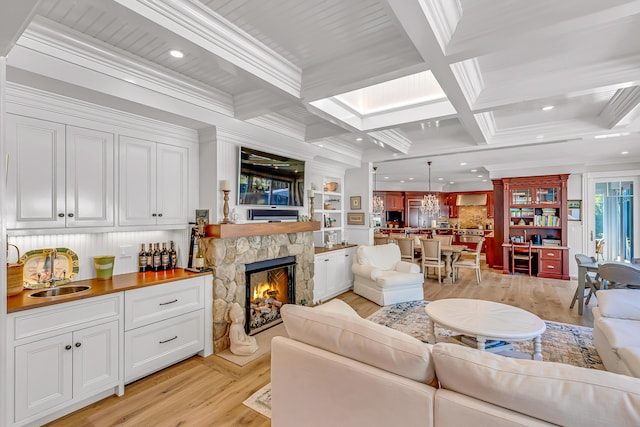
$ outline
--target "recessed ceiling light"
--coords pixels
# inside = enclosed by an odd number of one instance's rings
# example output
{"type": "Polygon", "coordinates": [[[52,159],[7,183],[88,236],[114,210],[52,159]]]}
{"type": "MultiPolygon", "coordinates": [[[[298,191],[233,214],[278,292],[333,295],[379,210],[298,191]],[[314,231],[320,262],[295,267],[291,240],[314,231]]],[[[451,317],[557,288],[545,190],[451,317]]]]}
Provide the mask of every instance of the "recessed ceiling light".
{"type": "Polygon", "coordinates": [[[622,151],[621,153],[622,155],[626,155],[630,153],[627,151],[622,151]]]}
{"type": "Polygon", "coordinates": [[[538,135],[537,134],[536,139],[543,139],[544,137],[544,135],[538,135]]]}
{"type": "Polygon", "coordinates": [[[385,176],[384,179],[389,179],[389,177],[387,176],[385,176]]]}
{"type": "Polygon", "coordinates": [[[178,50],[172,50],[168,53],[175,58],[183,58],[184,56],[183,52],[182,52],[178,50]]]}
{"type": "Polygon", "coordinates": [[[450,181],[449,184],[455,184],[455,182],[454,181],[450,181]]]}
{"type": "Polygon", "coordinates": [[[487,179],[483,179],[482,182],[487,182],[487,179]]]}
{"type": "Polygon", "coordinates": [[[398,157],[398,153],[394,153],[393,152],[392,157],[398,157]]]}
{"type": "Polygon", "coordinates": [[[398,181],[401,183],[405,183],[405,181],[403,180],[398,181]]]}
{"type": "Polygon", "coordinates": [[[548,111],[554,109],[554,106],[553,105],[550,105],[542,107],[543,112],[544,111],[548,111]]]}
{"type": "Polygon", "coordinates": [[[473,173],[477,172],[477,169],[472,169],[471,172],[473,173]]]}
{"type": "Polygon", "coordinates": [[[439,176],[438,181],[441,181],[445,179],[441,177],[440,177],[439,176]]]}
{"type": "Polygon", "coordinates": [[[480,174],[481,175],[477,175],[478,178],[482,178],[484,176],[480,174]]]}
{"type": "Polygon", "coordinates": [[[460,162],[459,165],[461,166],[465,166],[468,164],[465,162],[460,162]]]}
{"type": "Polygon", "coordinates": [[[322,147],[320,148],[325,147],[321,144],[318,144],[318,147],[322,147]]]}
{"type": "Polygon", "coordinates": [[[412,177],[408,178],[410,181],[415,180],[413,179],[415,178],[412,177]]]}
{"type": "Polygon", "coordinates": [[[357,140],[355,141],[361,141],[364,139],[360,137],[359,137],[355,139],[357,140]]]}

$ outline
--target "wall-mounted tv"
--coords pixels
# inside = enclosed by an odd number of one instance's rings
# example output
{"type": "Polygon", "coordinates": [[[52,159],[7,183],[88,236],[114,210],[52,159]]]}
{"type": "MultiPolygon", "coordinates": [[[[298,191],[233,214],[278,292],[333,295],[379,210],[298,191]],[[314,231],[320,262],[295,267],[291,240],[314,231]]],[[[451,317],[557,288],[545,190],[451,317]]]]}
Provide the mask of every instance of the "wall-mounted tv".
{"type": "Polygon", "coordinates": [[[304,196],[304,176],[305,162],[287,157],[263,152],[240,146],[238,205],[303,206],[304,196]]]}

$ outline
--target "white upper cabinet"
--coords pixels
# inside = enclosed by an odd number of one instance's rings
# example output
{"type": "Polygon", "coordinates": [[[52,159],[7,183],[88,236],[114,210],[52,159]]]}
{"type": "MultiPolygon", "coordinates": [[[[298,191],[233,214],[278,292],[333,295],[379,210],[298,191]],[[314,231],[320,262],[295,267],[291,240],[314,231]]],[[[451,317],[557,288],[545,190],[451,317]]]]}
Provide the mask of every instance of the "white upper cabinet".
{"type": "Polygon", "coordinates": [[[119,142],[119,225],[188,224],[188,189],[187,182],[188,152],[187,148],[157,143],[121,135],[119,142]]]}
{"type": "Polygon", "coordinates": [[[8,193],[8,215],[7,228],[12,229],[23,229],[114,226],[114,153],[114,134],[67,126],[59,123],[7,114],[7,141],[8,167],[7,183],[8,193]]]}

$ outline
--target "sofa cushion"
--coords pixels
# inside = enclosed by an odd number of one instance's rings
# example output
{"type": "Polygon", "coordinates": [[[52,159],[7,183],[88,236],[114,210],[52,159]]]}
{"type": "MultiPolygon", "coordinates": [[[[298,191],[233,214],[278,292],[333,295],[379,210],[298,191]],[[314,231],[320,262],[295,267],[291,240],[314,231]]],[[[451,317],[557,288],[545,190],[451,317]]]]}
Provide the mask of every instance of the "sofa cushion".
{"type": "Polygon", "coordinates": [[[636,377],[640,378],[640,346],[635,346],[631,347],[622,347],[618,349],[617,353],[620,358],[626,365],[631,373],[636,377]]]}
{"type": "Polygon", "coordinates": [[[339,313],[352,316],[360,317],[354,309],[350,305],[343,301],[339,299],[334,299],[322,304],[314,307],[314,310],[327,313],[339,313]]]}
{"type": "Polygon", "coordinates": [[[560,363],[513,359],[454,344],[435,344],[432,350],[437,375],[442,387],[468,396],[559,425],[640,425],[640,379],[592,369],[581,368],[560,363]]]}
{"type": "Polygon", "coordinates": [[[435,374],[431,354],[431,345],[422,342],[406,334],[353,315],[290,304],[285,304],[281,310],[282,318],[289,337],[298,341],[359,361],[410,379],[427,384],[434,382],[435,374]]]}
{"type": "Polygon", "coordinates": [[[386,288],[402,286],[413,286],[424,283],[424,276],[420,273],[405,273],[393,271],[383,271],[381,275],[377,277],[376,284],[382,289],[386,288]]]}
{"type": "Polygon", "coordinates": [[[394,270],[397,262],[400,261],[401,257],[400,251],[398,246],[394,244],[385,244],[387,245],[364,246],[360,246],[357,251],[358,261],[360,264],[371,265],[381,270],[394,270]]]}
{"type": "Polygon", "coordinates": [[[600,317],[597,321],[597,326],[603,334],[613,351],[617,351],[619,348],[626,347],[640,346],[640,321],[628,320],[613,318],[600,317]]]}
{"type": "Polygon", "coordinates": [[[610,289],[597,291],[597,296],[600,313],[603,317],[636,320],[640,320],[640,291],[631,289],[610,289]]]}

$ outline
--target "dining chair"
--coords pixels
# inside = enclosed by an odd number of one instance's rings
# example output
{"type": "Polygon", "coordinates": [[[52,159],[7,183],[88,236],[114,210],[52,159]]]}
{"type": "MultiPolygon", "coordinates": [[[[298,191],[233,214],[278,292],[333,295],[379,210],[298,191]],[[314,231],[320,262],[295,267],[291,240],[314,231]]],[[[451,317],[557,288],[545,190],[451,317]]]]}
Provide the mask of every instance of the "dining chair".
{"type": "Polygon", "coordinates": [[[477,245],[475,250],[473,251],[462,252],[459,258],[453,263],[454,273],[457,277],[459,268],[463,268],[474,269],[476,274],[476,282],[478,286],[481,281],[481,271],[480,258],[483,244],[485,239],[481,238],[477,245]]]}
{"type": "Polygon", "coordinates": [[[396,237],[395,239],[400,250],[401,255],[401,259],[413,263],[415,260],[415,245],[413,237],[396,237]]]}
{"type": "Polygon", "coordinates": [[[425,277],[427,276],[429,267],[433,267],[437,270],[439,283],[442,283],[441,270],[445,265],[444,261],[442,260],[441,241],[437,239],[420,239],[422,247],[421,262],[421,266],[425,277]]]}
{"type": "Polygon", "coordinates": [[[604,282],[602,288],[606,289],[612,285],[615,287],[640,287],[640,268],[631,264],[620,262],[605,262],[598,267],[598,273],[604,282]]]}
{"type": "Polygon", "coordinates": [[[448,246],[452,245],[453,237],[453,235],[433,235],[433,239],[441,241],[443,246],[448,246]]]}
{"type": "Polygon", "coordinates": [[[532,274],[532,244],[530,240],[527,244],[517,243],[512,242],[510,250],[511,260],[511,273],[514,274],[516,270],[523,271],[527,271],[529,276],[533,275],[532,274]]]}
{"type": "Polygon", "coordinates": [[[381,245],[388,244],[389,242],[389,238],[388,236],[383,234],[378,234],[380,235],[374,235],[374,245],[381,245]]]}
{"type": "MultiPolygon", "coordinates": [[[[585,305],[588,305],[591,297],[595,295],[596,291],[600,289],[601,285],[601,280],[599,274],[596,272],[587,272],[584,279],[585,281],[585,291],[588,285],[589,291],[586,297],[585,305]]],[[[579,267],[584,264],[591,264],[596,262],[596,258],[582,254],[576,254],[575,259],[579,267]]],[[[577,286],[570,305],[571,310],[574,306],[576,301],[580,298],[585,298],[585,295],[578,295],[579,290],[579,286],[577,286]]]]}
{"type": "Polygon", "coordinates": [[[389,243],[392,243],[397,244],[397,241],[400,239],[406,238],[404,234],[396,233],[390,233],[388,237],[389,241],[389,243]]]}

